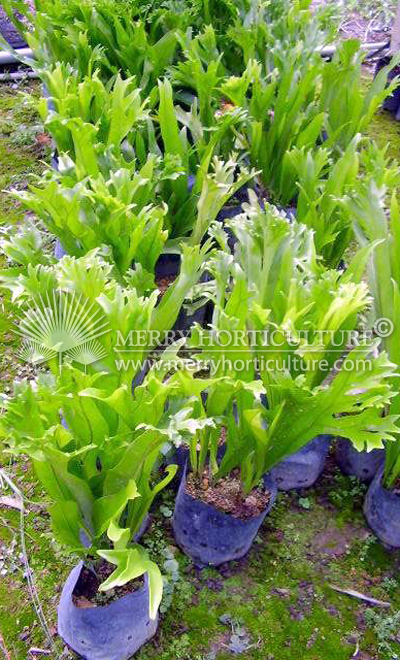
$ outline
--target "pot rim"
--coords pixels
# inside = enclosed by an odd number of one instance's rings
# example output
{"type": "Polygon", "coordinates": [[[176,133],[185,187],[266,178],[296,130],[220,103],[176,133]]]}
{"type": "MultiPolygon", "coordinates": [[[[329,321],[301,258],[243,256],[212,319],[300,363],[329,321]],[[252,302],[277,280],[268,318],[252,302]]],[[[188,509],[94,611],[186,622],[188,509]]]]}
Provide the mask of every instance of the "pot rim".
{"type": "Polygon", "coordinates": [[[94,607],[88,608],[80,608],[74,603],[73,596],[73,592],[78,582],[84,567],[92,570],[90,567],[85,566],[85,563],[82,559],[72,570],[71,572],[75,570],[79,567],[79,571],[71,593],[71,605],[73,609],[77,611],[81,611],[85,609],[90,610],[99,610],[106,611],[113,608],[116,605],[124,601],[124,599],[129,599],[142,597],[148,591],[149,587],[149,580],[147,572],[143,574],[144,582],[143,586],[136,590],[122,596],[105,605],[94,605],[94,607]]]}
{"type": "Polygon", "coordinates": [[[226,516],[228,518],[236,520],[244,524],[259,520],[261,518],[271,509],[275,501],[277,492],[274,480],[269,473],[263,476],[263,486],[265,491],[266,491],[264,479],[267,476],[271,484],[271,490],[268,491],[271,496],[270,500],[264,509],[256,516],[247,519],[243,519],[226,512],[222,511],[215,506],[192,496],[186,489],[186,481],[188,462],[186,461],[183,471],[179,490],[183,489],[183,494],[193,502],[199,503],[204,507],[215,513],[216,512],[222,516],[226,516]]]}

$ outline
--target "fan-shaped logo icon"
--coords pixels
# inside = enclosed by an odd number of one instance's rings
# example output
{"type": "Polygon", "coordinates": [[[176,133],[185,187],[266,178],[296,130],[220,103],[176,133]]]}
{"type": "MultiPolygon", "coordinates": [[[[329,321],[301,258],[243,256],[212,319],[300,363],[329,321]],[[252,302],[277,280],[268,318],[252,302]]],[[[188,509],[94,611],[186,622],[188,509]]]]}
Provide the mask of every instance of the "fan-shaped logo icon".
{"type": "Polygon", "coordinates": [[[22,360],[37,365],[57,357],[61,368],[63,356],[67,356],[72,360],[87,366],[107,356],[107,351],[97,339],[109,331],[109,325],[94,302],[90,304],[82,295],[78,296],[74,293],[57,290],[51,296],[48,292],[43,298],[39,293],[35,307],[29,306],[23,318],[19,319],[16,332],[23,337],[23,342],[18,354],[22,360]]]}

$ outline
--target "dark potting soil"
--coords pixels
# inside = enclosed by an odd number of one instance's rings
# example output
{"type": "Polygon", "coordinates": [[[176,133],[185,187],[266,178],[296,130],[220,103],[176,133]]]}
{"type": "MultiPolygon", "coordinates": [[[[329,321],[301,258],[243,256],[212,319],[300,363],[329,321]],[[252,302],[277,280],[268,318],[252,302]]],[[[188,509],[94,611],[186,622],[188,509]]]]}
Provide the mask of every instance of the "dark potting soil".
{"type": "Polygon", "coordinates": [[[399,76],[400,74],[400,65],[396,65],[392,70],[390,73],[390,75],[391,79],[392,79],[399,76]]]}
{"type": "Polygon", "coordinates": [[[116,567],[105,560],[101,560],[93,565],[94,571],[84,566],[74,590],[72,598],[75,605],[80,608],[89,608],[107,605],[116,600],[137,590],[143,586],[144,581],[142,576],[132,580],[122,586],[104,592],[98,591],[99,587],[112,573],[116,567]]]}
{"type": "MultiPolygon", "coordinates": [[[[392,487],[391,488],[392,492],[398,496],[400,496],[400,478],[397,478],[392,487]]],[[[385,486],[383,480],[382,483],[383,487],[387,489],[387,486],[385,486]]]]}
{"type": "Polygon", "coordinates": [[[247,520],[251,518],[259,516],[266,508],[270,500],[271,494],[262,487],[258,487],[252,490],[249,495],[243,497],[242,485],[240,479],[239,471],[235,470],[228,477],[220,479],[214,483],[210,481],[209,474],[206,469],[199,480],[192,472],[188,475],[186,483],[186,492],[192,497],[214,507],[219,510],[242,520],[247,520]]]}
{"type": "Polygon", "coordinates": [[[156,280],[156,285],[160,292],[160,297],[162,297],[173,282],[177,279],[177,275],[171,275],[167,276],[164,276],[156,280]]]}
{"type": "MultiPolygon", "coordinates": [[[[386,55],[381,58],[378,62],[377,67],[377,72],[382,68],[387,65],[390,64],[392,59],[390,55],[386,55]]],[[[400,65],[396,65],[390,72],[389,75],[389,79],[391,80],[396,77],[400,75],[400,65]]]]}

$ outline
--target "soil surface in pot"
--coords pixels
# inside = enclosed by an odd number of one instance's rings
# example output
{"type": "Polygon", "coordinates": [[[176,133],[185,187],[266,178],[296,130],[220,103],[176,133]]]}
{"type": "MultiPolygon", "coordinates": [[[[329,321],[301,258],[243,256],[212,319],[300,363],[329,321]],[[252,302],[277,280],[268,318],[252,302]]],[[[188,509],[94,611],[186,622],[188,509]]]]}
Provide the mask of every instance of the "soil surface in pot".
{"type": "Polygon", "coordinates": [[[388,490],[392,490],[392,491],[395,495],[400,496],[400,478],[397,478],[395,482],[391,488],[390,489],[386,486],[385,486],[383,481],[382,484],[383,482],[383,487],[387,489],[388,490]]]}
{"type": "Polygon", "coordinates": [[[266,508],[270,500],[271,494],[261,486],[254,489],[244,498],[243,495],[242,486],[238,469],[233,471],[229,477],[220,479],[214,483],[210,482],[208,470],[205,470],[200,480],[192,473],[188,474],[186,485],[186,492],[192,497],[212,506],[221,511],[243,520],[247,520],[261,514],[266,508]]]}
{"type": "MultiPolygon", "coordinates": [[[[388,56],[388,55],[381,58],[378,63],[378,70],[390,64],[392,60],[391,56],[388,56]]],[[[390,72],[389,74],[389,78],[390,80],[399,75],[400,75],[400,65],[396,65],[390,72]]]]}
{"type": "Polygon", "coordinates": [[[165,276],[161,277],[158,279],[156,279],[156,285],[160,292],[160,299],[177,278],[177,275],[168,275],[170,276],[165,276]]]}
{"type": "Polygon", "coordinates": [[[82,569],[80,576],[73,593],[73,601],[76,606],[80,608],[89,608],[108,605],[112,602],[137,590],[143,586],[144,581],[142,576],[130,581],[124,585],[104,592],[98,590],[100,585],[112,574],[116,567],[102,559],[101,561],[94,564],[94,571],[86,567],[82,569]]]}

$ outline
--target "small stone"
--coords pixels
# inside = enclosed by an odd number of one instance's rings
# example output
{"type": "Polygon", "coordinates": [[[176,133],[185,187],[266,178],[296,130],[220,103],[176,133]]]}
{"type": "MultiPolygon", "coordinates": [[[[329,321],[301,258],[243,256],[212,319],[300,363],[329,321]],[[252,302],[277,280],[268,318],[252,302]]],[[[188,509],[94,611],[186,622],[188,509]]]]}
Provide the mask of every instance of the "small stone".
{"type": "Polygon", "coordinates": [[[271,594],[275,594],[284,598],[290,597],[291,593],[289,589],[281,588],[274,588],[272,589],[271,590],[271,594]]]}
{"type": "Polygon", "coordinates": [[[80,596],[75,599],[75,605],[79,608],[86,609],[96,607],[93,603],[83,596],[80,596]]]}

